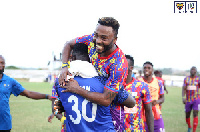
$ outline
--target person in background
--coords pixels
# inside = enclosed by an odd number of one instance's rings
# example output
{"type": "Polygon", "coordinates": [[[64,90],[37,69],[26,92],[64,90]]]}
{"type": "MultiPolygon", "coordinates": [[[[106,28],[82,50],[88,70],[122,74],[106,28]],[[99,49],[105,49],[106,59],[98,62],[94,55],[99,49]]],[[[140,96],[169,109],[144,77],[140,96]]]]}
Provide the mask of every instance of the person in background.
{"type": "Polygon", "coordinates": [[[154,118],[152,112],[152,103],[150,92],[147,84],[143,82],[137,80],[130,75],[132,75],[132,71],[134,67],[134,58],[129,55],[125,55],[128,62],[128,74],[127,78],[126,83],[127,84],[125,90],[126,90],[133,96],[136,101],[136,104],[134,108],[128,108],[124,107],[125,109],[124,114],[125,112],[124,122],[124,126],[123,131],[128,131],[126,132],[135,131],[145,132],[146,130],[144,122],[146,116],[147,127],[148,125],[149,132],[153,132],[154,130],[154,118]]]}
{"type": "Polygon", "coordinates": [[[0,57],[0,108],[0,132],[10,132],[12,128],[12,121],[11,123],[12,118],[10,113],[9,100],[11,94],[13,94],[15,96],[20,96],[18,95],[25,96],[28,98],[35,99],[47,99],[51,100],[51,96],[47,94],[43,94],[36,92],[27,90],[18,82],[14,79],[10,77],[5,74],[4,75],[5,64],[5,60],[3,56],[1,54],[0,57]]]}
{"type": "Polygon", "coordinates": [[[162,77],[162,71],[158,70],[155,70],[154,73],[155,77],[162,82],[162,83],[164,87],[164,89],[168,95],[168,90],[167,90],[165,85],[165,81],[162,77]]]}
{"type": "MultiPolygon", "coordinates": [[[[148,61],[143,64],[143,70],[144,76],[138,79],[143,82],[144,82],[149,85],[148,86],[151,93],[152,101],[152,109],[154,117],[154,132],[158,132],[163,131],[161,132],[165,131],[164,126],[164,122],[162,117],[162,113],[161,113],[159,105],[163,103],[164,101],[164,88],[161,81],[160,81],[156,78],[153,77],[153,64],[150,62],[148,61]]],[[[148,128],[147,131],[148,132],[148,128]]]]}
{"type": "MultiPolygon", "coordinates": [[[[101,105],[108,106],[111,104],[120,90],[124,88],[126,84],[126,79],[128,70],[128,66],[127,61],[124,54],[121,49],[117,46],[116,41],[117,43],[118,28],[119,30],[120,25],[118,21],[112,17],[103,17],[98,20],[98,22],[95,30],[93,34],[87,35],[85,35],[81,37],[78,37],[67,42],[66,43],[63,49],[62,57],[62,61],[63,63],[61,73],[59,78],[59,82],[61,86],[65,86],[65,80],[67,80],[67,75],[71,75],[68,69],[69,64],[67,63],[69,60],[69,55],[75,44],[79,43],[83,43],[88,46],[88,52],[90,59],[90,61],[95,68],[99,75],[108,78],[106,82],[104,87],[105,89],[103,93],[95,93],[88,94],[82,97],[93,99],[91,101],[101,105]],[[98,99],[96,94],[99,94],[100,99],[99,97],[98,99]]],[[[122,127],[123,119],[121,113],[123,113],[123,111],[116,111],[122,107],[119,105],[111,105],[111,112],[113,119],[115,123],[116,130],[122,127]]],[[[133,105],[135,100],[131,100],[133,101],[129,103],[129,105],[133,105]]]]}
{"type": "Polygon", "coordinates": [[[190,70],[190,76],[186,76],[184,79],[184,82],[182,90],[182,98],[183,104],[185,104],[186,122],[188,126],[188,132],[190,132],[192,131],[192,127],[190,123],[190,116],[192,109],[193,111],[193,132],[196,132],[196,129],[198,125],[198,112],[200,107],[199,100],[199,95],[200,79],[197,75],[196,77],[197,69],[194,65],[190,70]],[[186,99],[185,97],[186,94],[186,99]]]}

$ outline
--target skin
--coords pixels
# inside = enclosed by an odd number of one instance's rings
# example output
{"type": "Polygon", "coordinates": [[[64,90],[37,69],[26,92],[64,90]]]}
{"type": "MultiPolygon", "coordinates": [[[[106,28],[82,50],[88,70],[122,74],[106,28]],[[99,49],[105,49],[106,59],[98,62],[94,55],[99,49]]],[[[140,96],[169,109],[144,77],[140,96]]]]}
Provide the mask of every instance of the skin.
{"type": "MultiPolygon", "coordinates": [[[[145,64],[143,67],[144,79],[149,83],[152,81],[153,77],[153,67],[149,64],[145,64]]],[[[152,100],[152,106],[155,106],[157,104],[162,104],[164,101],[164,94],[163,94],[159,96],[158,100],[152,100]]]]}
{"type": "MultiPolygon", "coordinates": [[[[183,86],[182,91],[182,98],[183,104],[186,104],[186,98],[185,98],[187,87],[185,86],[183,86]]],[[[194,67],[193,66],[190,70],[190,76],[191,78],[195,78],[197,73],[197,69],[194,67]]],[[[193,110],[193,117],[197,117],[198,115],[198,110],[193,110]]],[[[186,113],[186,118],[190,118],[191,112],[191,111],[187,112],[186,113]]]]}
{"type": "MultiPolygon", "coordinates": [[[[52,99],[52,113],[48,118],[48,122],[52,123],[52,119],[53,119],[55,115],[54,114],[54,101],[57,99],[53,98],[52,99]]],[[[62,113],[58,114],[57,113],[56,118],[59,120],[61,120],[62,116],[63,117],[62,113]]],[[[71,62],[73,58],[72,54],[72,50],[70,53],[69,61],[71,62]]]]}
{"type": "Polygon", "coordinates": [[[98,24],[95,31],[94,30],[94,35],[93,39],[94,45],[95,43],[97,53],[100,54],[101,57],[106,57],[112,53],[117,47],[115,44],[117,40],[117,37],[115,37],[115,34],[112,28],[112,27],[105,26],[98,24]],[[105,47],[107,46],[108,46],[112,47],[110,49],[106,51],[105,47]]]}
{"type": "MultiPolygon", "coordinates": [[[[52,123],[52,119],[54,118],[54,102],[56,99],[57,98],[52,98],[52,113],[48,118],[48,122],[52,123]]],[[[64,116],[61,114],[62,113],[58,114],[57,113],[56,117],[58,120],[62,120],[60,119],[64,116]]]]}
{"type": "MultiPolygon", "coordinates": [[[[110,105],[114,99],[117,93],[111,91],[106,89],[107,88],[104,88],[104,92],[103,93],[93,92],[88,91],[80,87],[77,81],[73,79],[71,79],[65,84],[67,85],[62,87],[67,89],[62,91],[63,92],[70,92],[78,94],[90,101],[97,104],[104,106],[106,106],[106,107],[110,105]]],[[[128,98],[123,102],[123,106],[124,105],[130,108],[134,107],[135,103],[135,100],[131,97],[133,96],[128,96],[128,98]]],[[[74,57],[78,60],[87,60],[88,56],[87,54],[86,58],[81,58],[84,56],[76,55],[72,55],[77,57],[74,57]]]]}
{"type": "MultiPolygon", "coordinates": [[[[69,72],[67,67],[63,68],[62,67],[61,73],[59,79],[59,84],[65,88],[67,89],[62,92],[71,92],[76,93],[89,100],[94,103],[96,103],[105,106],[109,106],[110,104],[114,99],[117,94],[116,92],[113,92],[109,90],[105,89],[104,90],[103,94],[101,93],[90,92],[86,91],[80,87],[76,81],[72,79],[66,85],[67,75],[71,75],[69,72]]],[[[117,38],[114,31],[111,27],[98,24],[97,24],[96,28],[94,32],[94,36],[93,41],[96,46],[96,47],[98,54],[100,54],[101,57],[106,57],[112,53],[117,47],[115,44],[117,40],[117,38]],[[110,47],[109,50],[106,50],[106,47],[110,47]]],[[[69,56],[69,54],[73,48],[73,47],[76,43],[75,44],[75,39],[72,40],[67,42],[63,48],[62,59],[63,57],[62,62],[68,62],[69,56]]],[[[129,106],[128,106],[126,107],[131,107],[129,106]]]]}
{"type": "MultiPolygon", "coordinates": [[[[96,45],[97,53],[100,54],[101,57],[106,57],[112,53],[117,47],[115,44],[117,40],[117,36],[116,38],[115,33],[112,28],[112,27],[105,26],[98,24],[94,32],[94,36],[93,41],[96,45]],[[107,51],[105,51],[105,46],[109,46],[110,44],[112,48],[107,51]]],[[[62,56],[62,61],[63,63],[68,62],[70,54],[73,48],[73,47],[76,43],[75,44],[75,39],[70,40],[72,41],[67,41],[63,49],[62,56]]],[[[67,75],[71,75],[71,73],[69,72],[67,67],[63,68],[62,67],[61,73],[59,78],[59,82],[61,86],[64,86],[65,84],[65,80],[67,80],[67,75]]]]}
{"type": "MultiPolygon", "coordinates": [[[[36,100],[39,99],[45,99],[46,98],[46,94],[42,94],[37,92],[26,90],[25,90],[19,94],[22,96],[26,96],[27,98],[36,99],[36,100]]],[[[5,61],[4,57],[0,55],[0,70],[4,70],[5,66],[5,61]]],[[[0,79],[2,79],[3,75],[4,74],[0,74],[0,79]]],[[[51,96],[49,95],[48,94],[48,99],[51,100],[51,96]]]]}
{"type": "MultiPolygon", "coordinates": [[[[147,103],[149,104],[144,104],[145,115],[146,117],[146,121],[149,131],[149,132],[153,132],[154,130],[154,119],[152,111],[152,103],[147,103]]],[[[127,77],[126,84],[130,84],[128,83],[132,82],[132,71],[134,68],[134,64],[133,66],[129,64],[132,64],[130,62],[132,61],[129,59],[127,59],[128,63],[128,76],[127,77]]]]}

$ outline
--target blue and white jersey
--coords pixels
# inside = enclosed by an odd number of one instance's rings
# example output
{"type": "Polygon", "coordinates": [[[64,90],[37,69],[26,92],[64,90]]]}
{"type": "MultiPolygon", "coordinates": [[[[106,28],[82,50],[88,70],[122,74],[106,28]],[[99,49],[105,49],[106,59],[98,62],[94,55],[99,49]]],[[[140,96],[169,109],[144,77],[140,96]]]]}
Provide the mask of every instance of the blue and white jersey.
{"type": "Polygon", "coordinates": [[[13,95],[17,96],[22,92],[25,90],[15,79],[11,78],[8,76],[4,74],[3,75],[3,76],[1,80],[0,81],[0,130],[10,130],[12,128],[12,124],[11,122],[12,118],[10,113],[9,100],[11,94],[15,94],[13,95]]]}
{"type": "MultiPolygon", "coordinates": [[[[58,95],[66,112],[66,118],[65,123],[67,132],[78,132],[82,131],[91,132],[115,132],[114,127],[112,120],[112,118],[110,112],[110,106],[106,107],[104,106],[98,105],[89,101],[81,96],[80,95],[68,92],[64,93],[60,92],[65,89],[61,88],[60,88],[59,84],[55,84],[58,88],[58,95]]],[[[81,87],[89,91],[103,93],[104,89],[105,81],[108,79],[103,77],[98,76],[91,78],[83,78],[79,76],[75,76],[74,79],[78,82],[81,87]]]]}

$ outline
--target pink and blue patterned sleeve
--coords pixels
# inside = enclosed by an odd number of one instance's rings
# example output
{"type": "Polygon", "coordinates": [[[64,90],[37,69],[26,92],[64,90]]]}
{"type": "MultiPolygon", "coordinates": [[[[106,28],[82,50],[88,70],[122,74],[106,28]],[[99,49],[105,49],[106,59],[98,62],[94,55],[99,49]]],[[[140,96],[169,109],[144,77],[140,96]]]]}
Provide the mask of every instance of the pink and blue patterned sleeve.
{"type": "Polygon", "coordinates": [[[144,103],[144,104],[148,104],[148,103],[152,102],[152,100],[151,96],[150,91],[147,84],[143,83],[142,88],[141,87],[143,98],[142,99],[144,103]]]}
{"type": "Polygon", "coordinates": [[[83,43],[87,45],[89,45],[89,43],[93,41],[93,34],[89,35],[85,35],[81,37],[77,37],[75,40],[75,43],[83,43]]]}
{"type": "Polygon", "coordinates": [[[116,62],[114,66],[113,64],[110,68],[110,75],[107,81],[106,82],[105,88],[109,90],[114,92],[118,92],[122,86],[122,85],[125,86],[125,83],[128,72],[128,65],[125,61],[124,63],[120,62],[116,62]]]}
{"type": "Polygon", "coordinates": [[[187,78],[184,78],[184,82],[183,86],[187,86],[186,79],[187,78]]]}
{"type": "Polygon", "coordinates": [[[164,93],[164,87],[161,81],[159,80],[158,79],[158,84],[160,89],[159,90],[159,95],[165,94],[164,93]]]}
{"type": "Polygon", "coordinates": [[[52,88],[52,98],[58,98],[57,89],[58,87],[57,86],[59,85],[58,80],[56,77],[54,84],[52,88]]]}

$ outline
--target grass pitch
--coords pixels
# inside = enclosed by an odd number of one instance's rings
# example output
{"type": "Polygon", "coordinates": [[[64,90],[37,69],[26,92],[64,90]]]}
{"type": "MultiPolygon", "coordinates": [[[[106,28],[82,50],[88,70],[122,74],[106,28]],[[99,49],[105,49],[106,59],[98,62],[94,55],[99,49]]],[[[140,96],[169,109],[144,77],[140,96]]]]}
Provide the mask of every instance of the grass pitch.
{"type": "MultiPolygon", "coordinates": [[[[34,100],[21,96],[16,97],[12,95],[11,94],[10,102],[10,106],[12,118],[12,132],[60,132],[61,123],[54,116],[54,118],[50,124],[47,120],[48,117],[51,113],[51,102],[48,100],[34,100]]],[[[167,87],[169,94],[165,94],[165,101],[163,105],[162,106],[162,115],[164,120],[165,130],[167,132],[186,132],[187,130],[187,126],[185,122],[185,119],[184,106],[182,102],[181,92],[181,88],[179,87],[167,87]]],[[[36,83],[24,82],[20,82],[23,86],[25,88],[28,90],[44,93],[51,94],[51,89],[53,84],[45,83],[36,83]]],[[[200,131],[200,124],[197,129],[197,131],[200,131]]],[[[193,118],[191,118],[191,123],[193,126],[193,118]]]]}

